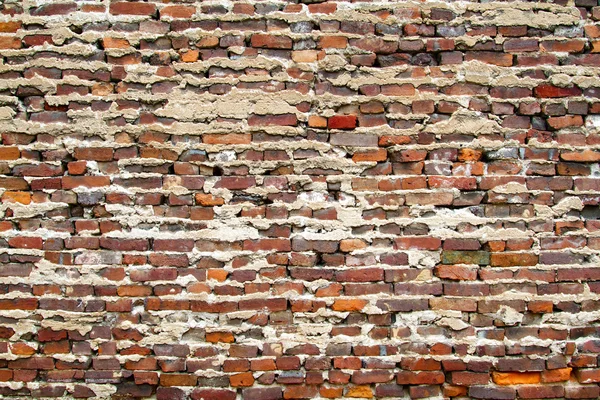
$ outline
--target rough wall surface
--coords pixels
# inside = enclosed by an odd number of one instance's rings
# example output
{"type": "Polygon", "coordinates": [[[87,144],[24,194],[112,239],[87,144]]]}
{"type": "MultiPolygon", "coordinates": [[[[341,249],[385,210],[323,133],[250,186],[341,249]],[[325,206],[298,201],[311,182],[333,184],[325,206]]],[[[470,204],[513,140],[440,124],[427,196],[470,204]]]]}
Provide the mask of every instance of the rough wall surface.
{"type": "Polygon", "coordinates": [[[127,398],[249,400],[317,398],[473,398],[477,399],[598,398],[600,338],[600,212],[600,99],[600,8],[596,0],[541,2],[352,2],[296,3],[280,1],[230,2],[5,1],[0,4],[0,196],[0,396],[122,399],[127,398]]]}

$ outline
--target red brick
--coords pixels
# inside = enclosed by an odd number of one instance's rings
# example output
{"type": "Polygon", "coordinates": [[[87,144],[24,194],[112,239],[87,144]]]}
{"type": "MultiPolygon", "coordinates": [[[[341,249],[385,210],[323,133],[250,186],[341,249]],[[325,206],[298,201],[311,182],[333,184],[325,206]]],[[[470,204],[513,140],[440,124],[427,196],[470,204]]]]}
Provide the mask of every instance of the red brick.
{"type": "Polygon", "coordinates": [[[156,5],[152,3],[132,2],[115,2],[110,4],[109,10],[111,14],[116,15],[136,15],[147,16],[156,14],[156,5]]]}
{"type": "Polygon", "coordinates": [[[18,237],[8,238],[8,243],[10,247],[18,248],[31,249],[42,249],[43,241],[42,237],[35,237],[22,236],[18,237]]]}
{"type": "Polygon", "coordinates": [[[354,129],[357,125],[357,117],[354,115],[336,115],[328,119],[328,123],[327,125],[329,129],[354,129]]]}
{"type": "Polygon", "coordinates": [[[538,86],[534,89],[534,93],[536,97],[545,98],[560,98],[564,97],[577,96],[581,95],[581,89],[574,87],[567,88],[554,86],[549,84],[543,84],[538,86]]]}

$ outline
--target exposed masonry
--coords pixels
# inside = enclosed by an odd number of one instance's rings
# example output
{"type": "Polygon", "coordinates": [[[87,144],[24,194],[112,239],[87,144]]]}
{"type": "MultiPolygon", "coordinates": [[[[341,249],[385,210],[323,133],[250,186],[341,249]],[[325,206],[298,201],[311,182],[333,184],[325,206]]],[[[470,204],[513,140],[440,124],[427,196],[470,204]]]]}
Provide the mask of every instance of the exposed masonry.
{"type": "Polygon", "coordinates": [[[257,400],[331,398],[472,398],[476,399],[595,398],[600,397],[600,221],[600,8],[596,0],[558,0],[551,2],[326,2],[157,0],[148,2],[5,0],[0,3],[0,213],[0,396],[123,399],[257,400]]]}

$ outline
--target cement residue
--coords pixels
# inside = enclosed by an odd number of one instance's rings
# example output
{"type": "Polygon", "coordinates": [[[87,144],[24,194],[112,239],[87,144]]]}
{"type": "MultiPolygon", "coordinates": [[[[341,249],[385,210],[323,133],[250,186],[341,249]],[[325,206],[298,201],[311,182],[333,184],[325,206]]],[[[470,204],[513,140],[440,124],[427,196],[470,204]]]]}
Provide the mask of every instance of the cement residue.
{"type": "Polygon", "coordinates": [[[468,132],[474,136],[491,134],[500,132],[503,130],[497,122],[487,119],[483,119],[481,113],[461,109],[454,113],[449,120],[440,122],[434,125],[425,128],[425,132],[440,134],[451,134],[456,133],[461,134],[468,132]]]}
{"type": "Polygon", "coordinates": [[[510,7],[498,5],[497,3],[472,3],[467,6],[467,10],[481,13],[481,15],[475,15],[469,19],[473,25],[486,26],[511,26],[522,25],[536,28],[549,29],[557,26],[566,25],[575,25],[579,23],[581,19],[579,12],[572,7],[563,7],[554,5],[554,4],[514,2],[510,7]]]}

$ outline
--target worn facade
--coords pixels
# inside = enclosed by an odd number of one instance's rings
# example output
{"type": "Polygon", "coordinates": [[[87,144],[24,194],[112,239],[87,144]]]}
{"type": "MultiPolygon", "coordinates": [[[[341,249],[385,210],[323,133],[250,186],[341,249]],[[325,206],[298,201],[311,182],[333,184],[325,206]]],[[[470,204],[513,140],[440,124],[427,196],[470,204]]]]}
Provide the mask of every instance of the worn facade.
{"type": "Polygon", "coordinates": [[[365,398],[592,399],[600,397],[600,219],[600,9],[597,0],[416,2],[400,1],[217,1],[3,0],[0,9],[0,397],[45,398],[244,400],[365,398]]]}

